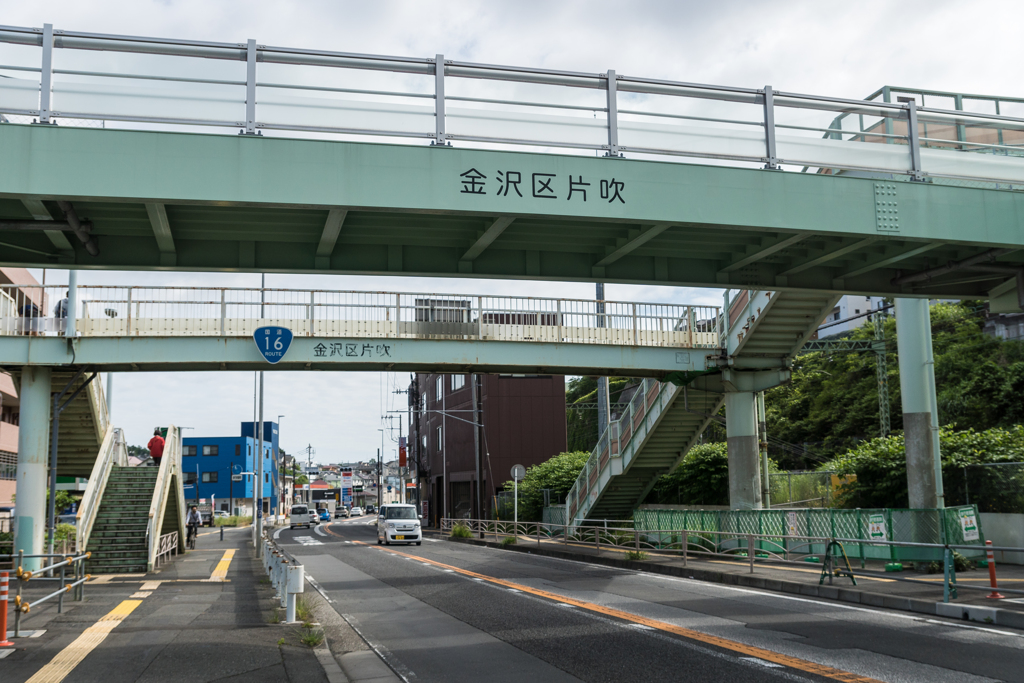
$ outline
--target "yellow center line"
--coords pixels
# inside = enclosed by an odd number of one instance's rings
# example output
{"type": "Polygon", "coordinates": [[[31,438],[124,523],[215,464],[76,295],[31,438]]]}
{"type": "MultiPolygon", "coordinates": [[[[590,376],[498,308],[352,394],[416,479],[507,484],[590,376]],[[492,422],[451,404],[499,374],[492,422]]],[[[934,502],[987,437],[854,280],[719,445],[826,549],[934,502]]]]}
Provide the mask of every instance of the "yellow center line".
{"type": "MultiPolygon", "coordinates": [[[[548,599],[645,626],[732,651],[845,683],[883,683],[875,679],[859,675],[727,639],[600,605],[567,597],[521,584],[481,574],[454,566],[445,564],[420,556],[412,555],[388,548],[376,547],[377,550],[412,559],[505,587],[514,589],[548,599]]],[[[358,541],[351,541],[356,544],[369,545],[358,541]]]]}
{"type": "Polygon", "coordinates": [[[225,551],[223,556],[210,576],[209,581],[214,582],[221,582],[225,581],[228,569],[236,551],[235,549],[229,549],[225,551]]]}
{"type": "Polygon", "coordinates": [[[117,625],[141,604],[142,600],[124,600],[95,624],[87,629],[76,639],[57,654],[54,658],[31,677],[26,683],[59,683],[93,650],[101,643],[117,625]]]}

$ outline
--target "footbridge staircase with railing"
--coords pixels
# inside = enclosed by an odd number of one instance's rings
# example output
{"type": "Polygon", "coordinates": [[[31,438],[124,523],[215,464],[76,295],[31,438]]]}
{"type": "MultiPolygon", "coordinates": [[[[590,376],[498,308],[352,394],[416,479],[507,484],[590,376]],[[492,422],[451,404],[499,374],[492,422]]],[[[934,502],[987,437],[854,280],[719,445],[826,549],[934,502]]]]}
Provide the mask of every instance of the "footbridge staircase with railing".
{"type": "Polygon", "coordinates": [[[838,295],[823,292],[742,290],[734,298],[727,290],[724,310],[729,312],[718,324],[722,346],[721,366],[695,375],[678,374],[668,382],[643,379],[619,420],[609,423],[566,499],[568,519],[577,522],[587,519],[625,519],[652,489],[659,477],[675,468],[721,409],[726,391],[760,391],[787,379],[790,361],[837,303],[838,295]]]}

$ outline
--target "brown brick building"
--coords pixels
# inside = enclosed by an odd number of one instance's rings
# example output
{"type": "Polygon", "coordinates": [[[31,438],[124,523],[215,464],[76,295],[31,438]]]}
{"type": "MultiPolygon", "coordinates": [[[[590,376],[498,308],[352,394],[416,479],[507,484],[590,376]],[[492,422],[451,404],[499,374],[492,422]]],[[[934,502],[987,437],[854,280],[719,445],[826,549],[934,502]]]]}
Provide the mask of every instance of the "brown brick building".
{"type": "Polygon", "coordinates": [[[409,392],[411,417],[409,467],[418,471],[420,501],[428,501],[428,518],[434,524],[441,514],[456,517],[481,517],[476,508],[477,467],[476,455],[479,442],[482,508],[486,517],[493,508],[493,496],[510,477],[511,468],[517,463],[528,467],[545,461],[566,450],[565,376],[416,374],[409,392]],[[473,381],[478,398],[474,416],[473,381]]]}

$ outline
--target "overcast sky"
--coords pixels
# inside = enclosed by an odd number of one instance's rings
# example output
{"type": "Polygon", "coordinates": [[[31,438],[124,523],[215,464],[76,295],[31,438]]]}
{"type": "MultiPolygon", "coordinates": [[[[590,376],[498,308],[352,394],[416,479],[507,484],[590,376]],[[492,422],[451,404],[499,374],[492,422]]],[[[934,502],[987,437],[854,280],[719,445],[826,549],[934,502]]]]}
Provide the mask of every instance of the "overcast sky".
{"type": "MultiPolygon", "coordinates": [[[[3,2],[2,24],[38,27],[47,22],[59,29],[235,42],[253,38],[260,44],[368,53],[431,57],[438,52],[450,59],[595,72],[614,69],[621,74],[719,84],[862,98],[885,84],[986,94],[1024,96],[1017,71],[1024,60],[1023,3],[921,1],[836,3],[810,2],[577,1],[401,2],[166,0],[89,1],[49,0],[45,2],[3,2]]],[[[267,372],[266,419],[282,414],[282,447],[294,453],[311,444],[322,462],[372,457],[380,445],[381,412],[405,405],[405,397],[390,392],[408,385],[408,374],[267,372]]],[[[154,426],[172,423],[193,428],[186,435],[234,435],[241,421],[252,419],[253,377],[251,373],[120,374],[115,377],[114,423],[125,428],[130,443],[145,443],[154,426]]],[[[491,292],[593,297],[593,285],[406,278],[269,275],[267,286],[479,293],[491,292]]],[[[84,272],[79,283],[259,285],[259,275],[218,275],[84,272]]],[[[718,304],[720,291],[608,285],[607,298],[718,304]]],[[[66,282],[66,271],[47,271],[47,282],[66,282]]],[[[391,75],[367,75],[384,83],[391,75]]],[[[395,445],[385,442],[387,456],[395,445]]]]}

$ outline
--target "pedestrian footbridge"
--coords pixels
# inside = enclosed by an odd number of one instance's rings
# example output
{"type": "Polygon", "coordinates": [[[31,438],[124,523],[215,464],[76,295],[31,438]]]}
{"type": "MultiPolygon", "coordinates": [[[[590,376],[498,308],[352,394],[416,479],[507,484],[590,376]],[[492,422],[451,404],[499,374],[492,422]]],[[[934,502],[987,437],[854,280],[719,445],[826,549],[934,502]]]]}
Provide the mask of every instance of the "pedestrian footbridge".
{"type": "Polygon", "coordinates": [[[51,303],[65,296],[66,287],[0,287],[0,366],[18,367],[26,363],[56,366],[71,363],[107,371],[183,369],[277,369],[493,371],[537,372],[665,377],[669,373],[701,371],[716,367],[721,351],[720,308],[715,306],[484,295],[277,289],[75,286],[65,319],[26,312],[26,302],[40,300],[51,303]],[[252,340],[254,331],[261,326],[283,326],[292,331],[295,340],[279,364],[268,365],[252,340]]]}

